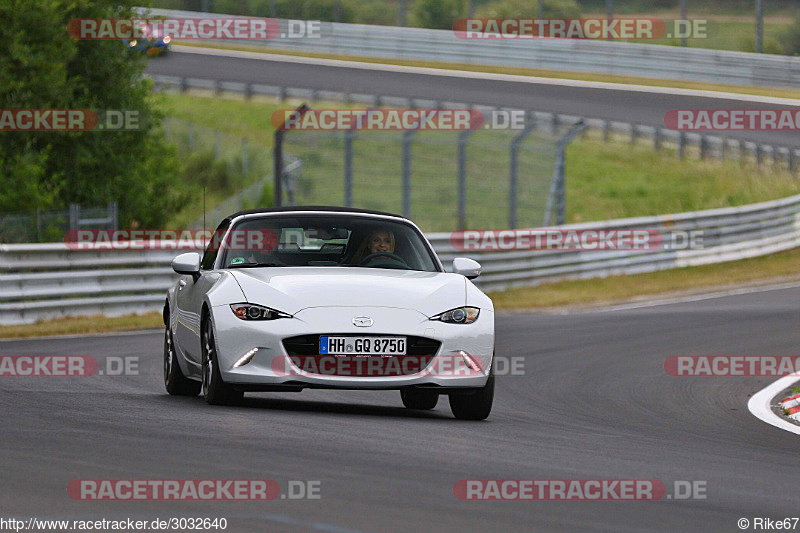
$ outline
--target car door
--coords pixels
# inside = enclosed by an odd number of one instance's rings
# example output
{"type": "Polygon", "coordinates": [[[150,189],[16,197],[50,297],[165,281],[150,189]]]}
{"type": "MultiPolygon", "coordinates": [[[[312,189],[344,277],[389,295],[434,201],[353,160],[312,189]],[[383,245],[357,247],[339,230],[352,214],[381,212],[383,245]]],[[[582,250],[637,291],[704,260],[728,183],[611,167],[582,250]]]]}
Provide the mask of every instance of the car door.
{"type": "MultiPolygon", "coordinates": [[[[178,343],[186,359],[199,365],[201,361],[201,313],[205,295],[219,278],[220,274],[213,269],[219,249],[219,243],[221,239],[212,239],[203,256],[199,275],[196,279],[189,275],[181,276],[176,293],[176,303],[178,314],[178,322],[177,327],[178,343]]],[[[216,231],[216,235],[221,237],[228,228],[229,221],[225,220],[216,231]]]]}

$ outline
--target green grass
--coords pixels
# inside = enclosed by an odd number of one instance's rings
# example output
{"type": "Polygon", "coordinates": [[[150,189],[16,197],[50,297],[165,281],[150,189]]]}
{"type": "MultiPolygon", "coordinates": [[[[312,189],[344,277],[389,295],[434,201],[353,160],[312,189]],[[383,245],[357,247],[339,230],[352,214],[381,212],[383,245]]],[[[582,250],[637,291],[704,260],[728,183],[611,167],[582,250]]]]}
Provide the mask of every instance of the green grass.
{"type": "MultiPolygon", "coordinates": [[[[604,143],[594,135],[576,139],[567,151],[567,222],[577,222],[681,212],[740,205],[800,194],[800,181],[784,170],[766,166],[694,159],[678,160],[673,149],[656,152],[646,144],[632,146],[626,141],[604,143]]],[[[450,231],[456,229],[456,133],[417,133],[412,150],[412,216],[425,231],[450,231]]],[[[472,136],[468,151],[468,226],[474,228],[507,227],[508,183],[508,148],[513,132],[479,131],[472,136]]],[[[218,129],[234,138],[249,137],[251,149],[270,150],[273,133],[270,117],[275,110],[296,106],[299,102],[282,105],[272,102],[168,94],[162,98],[167,114],[218,129]]],[[[398,134],[386,133],[359,133],[354,146],[354,205],[396,212],[401,210],[401,147],[398,134]]],[[[285,152],[299,156],[304,164],[297,190],[297,203],[342,205],[343,201],[343,138],[321,133],[288,133],[285,152]]],[[[539,227],[553,172],[552,138],[543,133],[530,137],[520,152],[518,201],[519,227],[539,227]]],[[[329,103],[316,107],[332,107],[329,103]]]]}

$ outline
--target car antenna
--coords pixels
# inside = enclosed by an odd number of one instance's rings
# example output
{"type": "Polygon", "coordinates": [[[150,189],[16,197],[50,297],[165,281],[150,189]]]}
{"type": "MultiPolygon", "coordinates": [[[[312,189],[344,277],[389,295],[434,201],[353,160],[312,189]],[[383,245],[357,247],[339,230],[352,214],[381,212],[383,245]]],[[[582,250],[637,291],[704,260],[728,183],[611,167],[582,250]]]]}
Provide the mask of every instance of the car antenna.
{"type": "Polygon", "coordinates": [[[204,185],[203,192],[203,235],[206,235],[205,230],[206,232],[206,218],[205,220],[206,212],[206,188],[204,185]]]}

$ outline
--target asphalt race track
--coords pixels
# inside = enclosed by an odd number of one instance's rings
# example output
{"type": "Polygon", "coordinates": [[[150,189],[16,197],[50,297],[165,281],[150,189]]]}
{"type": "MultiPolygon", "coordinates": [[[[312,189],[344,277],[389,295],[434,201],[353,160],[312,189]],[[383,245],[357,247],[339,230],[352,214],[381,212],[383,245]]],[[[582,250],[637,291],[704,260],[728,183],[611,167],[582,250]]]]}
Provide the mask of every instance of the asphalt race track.
{"type": "Polygon", "coordinates": [[[499,377],[494,410],[487,422],[456,422],[444,400],[433,412],[418,414],[402,409],[398,392],[305,391],[298,393],[248,395],[242,407],[211,407],[199,398],[168,397],[161,376],[161,333],[151,332],[105,336],[0,342],[0,355],[92,355],[102,364],[107,357],[140,357],[139,375],[70,378],[0,377],[2,424],[0,517],[116,518],[225,517],[231,532],[299,530],[346,531],[518,531],[738,531],[738,518],[799,516],[800,500],[797,436],[762,423],[747,411],[747,399],[775,378],[691,378],[667,376],[662,365],[669,355],[797,355],[800,338],[798,307],[800,289],[784,289],[639,309],[568,314],[498,314],[497,354],[524,357],[525,375],[499,377]],[[289,480],[321,480],[321,500],[242,502],[100,502],[71,500],[65,488],[74,479],[275,479],[284,491],[289,480]],[[467,502],[454,498],[453,485],[460,479],[661,479],[670,493],[675,480],[706,481],[706,500],[613,501],[467,502]]]}
{"type": "MultiPolygon", "coordinates": [[[[346,67],[296,63],[286,60],[262,60],[178,52],[174,51],[167,56],[150,61],[147,68],[149,74],[167,75],[336,91],[434,99],[504,107],[530,109],[664,127],[664,114],[671,109],[795,109],[794,107],[705,97],[641,92],[481,79],[459,78],[402,72],[376,71],[346,67]]],[[[780,146],[800,147],[800,134],[796,131],[757,131],[737,132],[725,132],[730,137],[780,146]]]]}

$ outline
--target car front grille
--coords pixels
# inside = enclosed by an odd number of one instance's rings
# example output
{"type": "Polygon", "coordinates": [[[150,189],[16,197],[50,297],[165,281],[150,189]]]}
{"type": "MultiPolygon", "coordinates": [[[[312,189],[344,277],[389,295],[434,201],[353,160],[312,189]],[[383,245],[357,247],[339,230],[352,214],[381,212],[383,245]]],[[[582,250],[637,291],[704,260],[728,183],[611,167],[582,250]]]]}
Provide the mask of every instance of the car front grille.
{"type": "MultiPolygon", "coordinates": [[[[366,356],[319,355],[320,335],[306,335],[283,339],[283,346],[294,365],[311,374],[362,377],[382,377],[411,375],[416,374],[427,368],[439,350],[441,343],[432,339],[414,336],[406,336],[407,342],[406,355],[366,356]]],[[[368,335],[373,337],[396,336],[394,335],[368,335]]],[[[326,335],[354,336],[351,334],[333,334],[326,335]]]]}

